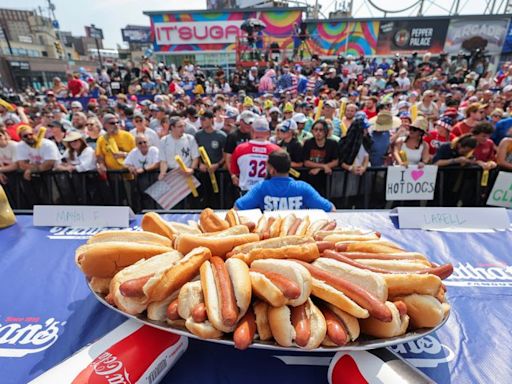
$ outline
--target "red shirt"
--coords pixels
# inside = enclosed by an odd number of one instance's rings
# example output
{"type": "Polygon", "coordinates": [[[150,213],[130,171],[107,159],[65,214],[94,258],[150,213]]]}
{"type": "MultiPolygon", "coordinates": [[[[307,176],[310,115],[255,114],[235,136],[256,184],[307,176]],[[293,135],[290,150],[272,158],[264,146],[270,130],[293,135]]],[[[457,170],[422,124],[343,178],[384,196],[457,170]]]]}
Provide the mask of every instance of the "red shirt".
{"type": "Polygon", "coordinates": [[[457,137],[471,132],[472,127],[467,124],[463,121],[456,123],[451,132],[453,135],[457,137]]]}
{"type": "Polygon", "coordinates": [[[449,136],[448,140],[445,136],[440,136],[437,130],[434,130],[427,135],[422,140],[429,144],[429,154],[434,155],[437,151],[441,144],[451,141],[456,137],[453,133],[449,132],[449,136]]]}
{"type": "Polygon", "coordinates": [[[495,155],[494,144],[492,140],[491,139],[487,139],[485,143],[477,145],[473,152],[473,155],[476,160],[486,162],[491,161],[495,159],[495,155]]]}
{"type": "Polygon", "coordinates": [[[374,111],[369,111],[369,110],[365,108],[361,111],[364,112],[366,114],[368,119],[370,119],[375,116],[377,115],[377,111],[376,110],[374,111]]]}
{"type": "Polygon", "coordinates": [[[21,140],[17,132],[18,127],[23,123],[17,123],[19,124],[15,124],[8,126],[10,127],[6,127],[6,130],[11,139],[12,140],[18,142],[21,140]]]}
{"type": "Polygon", "coordinates": [[[82,90],[82,82],[78,79],[73,79],[68,82],[68,89],[73,97],[75,97],[79,96],[82,90]]]}

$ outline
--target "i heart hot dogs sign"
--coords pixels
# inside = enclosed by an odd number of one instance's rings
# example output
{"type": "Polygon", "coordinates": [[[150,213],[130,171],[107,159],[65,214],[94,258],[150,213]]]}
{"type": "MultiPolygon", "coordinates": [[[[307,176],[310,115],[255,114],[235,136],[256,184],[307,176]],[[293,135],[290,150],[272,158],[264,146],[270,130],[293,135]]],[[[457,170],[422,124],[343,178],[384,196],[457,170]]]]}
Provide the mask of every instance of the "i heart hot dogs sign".
{"type": "Polygon", "coordinates": [[[437,166],[425,166],[421,169],[416,166],[403,167],[405,166],[395,166],[393,167],[388,167],[386,186],[386,200],[432,200],[434,196],[437,172],[437,166]]]}

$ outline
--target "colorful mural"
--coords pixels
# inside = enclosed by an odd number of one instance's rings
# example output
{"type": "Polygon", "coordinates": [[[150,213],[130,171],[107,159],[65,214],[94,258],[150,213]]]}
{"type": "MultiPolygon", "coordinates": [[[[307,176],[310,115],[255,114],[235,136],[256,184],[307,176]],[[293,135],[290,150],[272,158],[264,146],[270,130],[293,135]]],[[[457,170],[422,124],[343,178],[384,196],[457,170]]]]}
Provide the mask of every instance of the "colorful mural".
{"type": "Polygon", "coordinates": [[[151,14],[151,28],[155,52],[180,52],[211,51],[234,51],[236,47],[236,39],[230,36],[233,28],[237,28],[238,33],[241,33],[239,27],[242,22],[249,18],[257,18],[266,24],[263,34],[263,39],[267,42],[277,42],[281,49],[291,49],[293,45],[292,39],[294,26],[301,23],[302,10],[275,10],[277,11],[223,12],[195,12],[151,14]],[[168,41],[168,44],[158,44],[158,41],[168,41]],[[203,39],[206,43],[196,43],[199,39],[203,39]],[[187,44],[187,39],[195,42],[187,44]]]}
{"type": "Polygon", "coordinates": [[[328,22],[308,23],[307,28],[309,38],[308,42],[311,52],[323,56],[336,56],[342,54],[349,54],[357,56],[362,55],[374,55],[376,51],[379,28],[379,21],[369,21],[367,22],[328,22]]]}

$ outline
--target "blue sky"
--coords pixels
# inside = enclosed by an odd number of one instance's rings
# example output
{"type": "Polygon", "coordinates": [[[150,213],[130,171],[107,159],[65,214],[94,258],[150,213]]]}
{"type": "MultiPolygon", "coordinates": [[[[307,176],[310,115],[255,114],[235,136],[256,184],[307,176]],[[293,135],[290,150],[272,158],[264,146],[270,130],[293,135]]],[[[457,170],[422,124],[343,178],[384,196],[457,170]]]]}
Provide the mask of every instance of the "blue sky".
{"type": "MultiPolygon", "coordinates": [[[[103,29],[105,40],[105,48],[115,48],[117,44],[122,44],[120,29],[128,24],[149,25],[149,18],[141,13],[145,10],[173,10],[206,9],[206,0],[83,0],[52,0],[56,7],[56,15],[60,23],[62,30],[69,31],[76,35],[84,35],[84,25],[94,24],[98,27],[103,29]]],[[[23,9],[35,10],[39,7],[43,8],[43,12],[47,13],[47,0],[42,0],[1,0],[0,8],[23,9]]],[[[453,0],[436,0],[432,2],[425,0],[425,14],[431,15],[438,14],[448,14],[439,7],[449,8],[453,0]]],[[[374,3],[380,7],[392,10],[404,8],[418,0],[373,0],[374,3]]],[[[354,0],[353,9],[356,17],[383,16],[380,12],[373,10],[371,14],[369,9],[363,0],[354,0]]],[[[462,13],[468,14],[482,13],[484,0],[468,0],[462,13]]],[[[326,14],[333,10],[336,2],[340,3],[344,0],[318,0],[322,7],[322,11],[326,14]]],[[[310,4],[314,4],[314,0],[306,0],[310,4]]],[[[411,13],[404,13],[405,17],[411,13]]],[[[459,3],[464,4],[465,0],[459,3]]]]}

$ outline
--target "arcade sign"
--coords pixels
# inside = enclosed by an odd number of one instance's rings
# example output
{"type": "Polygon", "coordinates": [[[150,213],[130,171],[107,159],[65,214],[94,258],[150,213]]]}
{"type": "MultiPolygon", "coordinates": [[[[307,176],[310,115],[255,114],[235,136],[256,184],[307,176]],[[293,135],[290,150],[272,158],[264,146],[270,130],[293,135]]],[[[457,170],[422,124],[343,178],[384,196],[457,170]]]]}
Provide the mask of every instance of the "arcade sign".
{"type": "Polygon", "coordinates": [[[241,32],[240,26],[244,20],[228,20],[230,21],[186,22],[170,22],[154,23],[155,40],[158,45],[178,45],[201,44],[219,44],[234,43],[241,32]]]}

